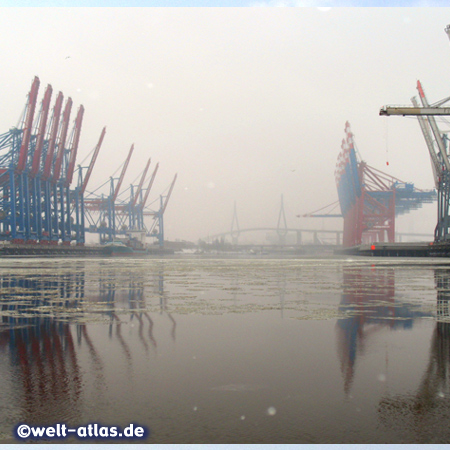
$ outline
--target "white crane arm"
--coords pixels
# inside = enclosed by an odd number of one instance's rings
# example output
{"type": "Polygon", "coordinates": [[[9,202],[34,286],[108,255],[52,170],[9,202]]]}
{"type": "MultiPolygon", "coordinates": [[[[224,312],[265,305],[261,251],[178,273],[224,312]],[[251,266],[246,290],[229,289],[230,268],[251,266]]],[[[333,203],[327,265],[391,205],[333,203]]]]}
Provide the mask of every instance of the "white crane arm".
{"type": "MultiPolygon", "coordinates": [[[[440,153],[441,154],[447,170],[450,172],[450,163],[446,151],[445,145],[440,131],[437,126],[435,118],[432,116],[428,116],[428,122],[432,130],[434,137],[439,149],[440,153]]],[[[421,100],[422,104],[425,108],[429,107],[429,104],[424,93],[423,89],[419,80],[417,82],[417,87],[421,100]]]]}
{"type": "MultiPolygon", "coordinates": [[[[423,135],[428,148],[432,164],[433,175],[435,183],[436,188],[438,188],[439,182],[442,172],[441,164],[439,162],[436,152],[432,137],[429,129],[429,125],[427,119],[422,116],[418,116],[418,121],[423,135]]],[[[414,96],[411,100],[414,106],[417,107],[418,105],[417,99],[414,96]]]]}

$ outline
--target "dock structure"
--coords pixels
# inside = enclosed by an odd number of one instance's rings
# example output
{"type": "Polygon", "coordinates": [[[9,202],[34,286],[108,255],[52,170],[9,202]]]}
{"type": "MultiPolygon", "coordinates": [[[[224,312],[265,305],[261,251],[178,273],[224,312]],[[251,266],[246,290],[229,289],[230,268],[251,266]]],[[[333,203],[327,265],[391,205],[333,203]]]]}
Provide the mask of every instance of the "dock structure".
{"type": "MultiPolygon", "coordinates": [[[[108,194],[94,195],[86,189],[106,133],[106,126],[102,131],[88,167],[76,166],[76,162],[85,108],[80,104],[71,129],[70,120],[73,103],[70,97],[64,102],[64,96],[60,91],[51,110],[52,85],[47,85],[39,109],[38,100],[40,81],[36,75],[33,80],[27,99],[24,113],[17,126],[0,135],[0,242],[11,244],[10,251],[4,245],[0,250],[0,256],[6,252],[22,252],[17,246],[29,246],[29,253],[67,254],[68,250],[50,250],[58,245],[72,248],[85,246],[86,232],[99,233],[102,244],[113,240],[120,235],[129,242],[136,243],[137,237],[142,246],[147,235],[157,239],[161,248],[164,242],[163,217],[176,177],[170,186],[169,194],[160,197],[160,207],[154,211],[148,208],[146,204],[158,167],[154,171],[149,183],[144,186],[147,170],[143,174],[138,188],[130,184],[129,198],[125,200],[118,197],[120,184],[108,194]],[[144,217],[150,217],[150,223],[145,222],[144,217]]],[[[78,254],[82,250],[70,250],[78,254]]]]}
{"type": "MultiPolygon", "coordinates": [[[[409,243],[401,243],[380,242],[372,244],[363,244],[356,246],[343,248],[335,251],[336,254],[360,256],[405,257],[430,257],[431,253],[432,243],[427,242],[409,243]]],[[[450,254],[450,245],[448,251],[450,254]]],[[[438,257],[442,255],[434,255],[438,257]]]]}
{"type": "Polygon", "coordinates": [[[450,243],[428,242],[405,243],[397,242],[392,243],[386,242],[377,242],[379,243],[368,244],[364,244],[352,247],[342,248],[333,252],[336,254],[345,255],[377,257],[414,257],[435,258],[450,257],[450,243]]]}

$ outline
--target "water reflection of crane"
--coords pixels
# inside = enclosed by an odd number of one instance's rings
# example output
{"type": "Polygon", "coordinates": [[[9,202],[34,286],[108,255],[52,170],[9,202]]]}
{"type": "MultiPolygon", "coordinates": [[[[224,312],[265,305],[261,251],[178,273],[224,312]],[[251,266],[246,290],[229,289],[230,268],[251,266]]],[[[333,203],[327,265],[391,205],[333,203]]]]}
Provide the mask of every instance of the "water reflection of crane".
{"type": "Polygon", "coordinates": [[[450,413],[450,391],[449,387],[450,375],[450,313],[449,309],[450,295],[450,270],[437,268],[435,272],[435,284],[437,292],[437,321],[432,335],[428,363],[426,367],[419,386],[416,393],[392,396],[384,396],[380,401],[378,410],[380,422],[388,428],[401,428],[407,435],[411,436],[410,440],[418,443],[427,442],[448,442],[450,438],[450,431],[448,427],[448,420],[450,413]]]}
{"type": "MultiPolygon", "coordinates": [[[[81,359],[91,363],[90,377],[95,381],[96,395],[100,395],[105,384],[105,365],[102,360],[102,349],[91,335],[89,323],[102,315],[110,318],[110,338],[117,341],[127,363],[131,367],[132,344],[121,333],[124,315],[129,310],[130,320],[137,319],[139,323],[138,337],[146,352],[151,345],[156,349],[156,341],[153,335],[154,324],[146,304],[144,288],[148,275],[145,271],[139,272],[130,271],[124,272],[123,268],[103,266],[94,262],[73,262],[56,267],[47,272],[38,267],[0,270],[0,352],[9,354],[9,368],[5,369],[12,374],[12,392],[3,391],[0,395],[0,401],[7,404],[10,394],[21,399],[10,408],[18,408],[15,412],[17,418],[28,423],[56,423],[61,421],[79,423],[81,419],[81,400],[84,383],[79,351],[82,347],[86,348],[88,359],[81,359]],[[148,334],[143,332],[148,321],[148,334]]],[[[171,333],[174,340],[176,322],[167,310],[167,299],[164,293],[164,270],[156,271],[157,281],[154,285],[160,300],[161,313],[167,313],[173,325],[171,333]]],[[[4,409],[0,423],[5,423],[12,419],[4,409]]],[[[3,357],[0,366],[8,362],[3,357]]]]}
{"type": "MultiPolygon", "coordinates": [[[[67,322],[67,310],[77,311],[84,297],[84,273],[76,263],[75,270],[68,272],[53,271],[45,276],[32,273],[18,277],[14,270],[1,273],[1,311],[0,352],[8,352],[10,357],[10,366],[14,368],[16,388],[20,393],[19,407],[21,419],[30,423],[35,423],[38,416],[40,423],[55,423],[63,417],[67,420],[79,418],[80,412],[79,406],[82,388],[82,378],[73,335],[73,327],[67,322]]],[[[84,330],[84,339],[89,341],[88,330],[84,330]]]]}
{"type": "Polygon", "coordinates": [[[164,262],[162,262],[158,270],[157,279],[157,283],[154,284],[157,286],[157,293],[159,297],[160,303],[160,314],[166,313],[169,319],[172,323],[171,336],[174,342],[176,339],[176,327],[177,323],[171,314],[167,309],[167,296],[164,287],[164,262]]]}
{"type": "Polygon", "coordinates": [[[352,266],[344,266],[343,277],[343,292],[339,309],[346,317],[338,320],[336,324],[338,352],[341,365],[341,369],[344,379],[344,392],[348,396],[354,378],[357,359],[364,352],[367,340],[374,334],[385,328],[394,329],[399,328],[408,329],[412,328],[414,319],[423,313],[411,310],[409,304],[395,304],[395,273],[393,268],[386,267],[352,266]]]}
{"type": "Polygon", "coordinates": [[[21,393],[18,407],[21,412],[21,420],[32,423],[39,416],[41,423],[55,423],[63,417],[70,419],[75,419],[80,415],[79,405],[82,387],[81,373],[73,339],[71,328],[69,324],[48,319],[32,319],[27,325],[27,319],[18,320],[10,319],[10,328],[4,329],[0,332],[0,339],[1,343],[0,352],[9,352],[11,366],[20,369],[15,371],[15,380],[20,383],[17,387],[21,393]]]}

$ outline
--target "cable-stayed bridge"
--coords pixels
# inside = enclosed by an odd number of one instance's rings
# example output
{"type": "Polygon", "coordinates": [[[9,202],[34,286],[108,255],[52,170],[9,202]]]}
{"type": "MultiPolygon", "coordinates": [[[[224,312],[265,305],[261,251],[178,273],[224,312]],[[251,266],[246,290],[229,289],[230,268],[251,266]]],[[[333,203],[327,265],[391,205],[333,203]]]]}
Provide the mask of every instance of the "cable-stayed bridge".
{"type": "MultiPolygon", "coordinates": [[[[256,245],[286,247],[296,247],[308,245],[321,246],[342,246],[343,229],[322,229],[311,227],[307,228],[293,227],[289,227],[287,223],[284,208],[283,196],[282,195],[278,219],[277,226],[267,227],[268,226],[240,228],[235,201],[231,226],[229,230],[210,235],[203,240],[208,244],[225,242],[234,246],[247,247],[254,245],[247,243],[253,239],[242,238],[242,235],[249,235],[259,233],[266,233],[265,242],[261,245],[261,237],[256,245]]],[[[395,232],[396,242],[401,242],[405,239],[412,240],[429,241],[433,240],[433,233],[395,232]]],[[[337,218],[342,216],[336,214],[332,216],[337,218]]]]}

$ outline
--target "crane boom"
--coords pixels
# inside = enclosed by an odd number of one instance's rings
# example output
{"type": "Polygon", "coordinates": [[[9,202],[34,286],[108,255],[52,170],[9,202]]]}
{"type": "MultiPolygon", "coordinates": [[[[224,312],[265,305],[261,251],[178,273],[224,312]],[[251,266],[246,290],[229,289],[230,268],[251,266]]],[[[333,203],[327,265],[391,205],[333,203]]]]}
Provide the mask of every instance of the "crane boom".
{"type": "Polygon", "coordinates": [[[380,109],[379,116],[390,116],[394,115],[407,116],[443,116],[450,115],[450,107],[415,107],[385,106],[380,109]]]}
{"type": "MultiPolygon", "coordinates": [[[[434,117],[429,115],[428,121],[432,130],[434,137],[439,149],[446,167],[447,171],[450,171],[450,163],[447,155],[445,146],[440,132],[438,128],[434,117]]],[[[429,107],[429,104],[424,93],[422,86],[419,80],[417,82],[417,89],[419,93],[423,107],[429,107]]]]}
{"type": "MultiPolygon", "coordinates": [[[[442,173],[441,164],[440,164],[434,148],[432,137],[429,130],[428,125],[427,119],[422,116],[418,116],[418,121],[427,145],[432,163],[432,167],[435,185],[437,189],[439,184],[439,179],[442,173]]],[[[414,106],[418,106],[417,100],[414,96],[411,100],[414,106]]]]}
{"type": "Polygon", "coordinates": [[[63,100],[63,95],[60,91],[54,106],[53,113],[51,121],[50,133],[47,151],[42,178],[42,179],[47,180],[50,176],[56,142],[60,119],[63,100]]]}
{"type": "Polygon", "coordinates": [[[141,206],[142,209],[145,208],[146,203],[150,192],[159,167],[159,163],[157,163],[148,185],[146,192],[140,206],[141,206]]]}
{"type": "Polygon", "coordinates": [[[113,194],[112,197],[114,203],[116,199],[120,190],[121,185],[123,181],[127,168],[133,152],[134,148],[134,144],[132,144],[131,149],[130,147],[129,153],[126,159],[120,176],[118,182],[116,186],[113,194]]]}
{"type": "Polygon", "coordinates": [[[19,152],[19,156],[16,168],[16,173],[21,173],[25,170],[28,154],[28,150],[30,142],[31,136],[31,132],[33,123],[33,119],[37,98],[40,82],[38,77],[36,76],[33,81],[28,97],[27,105],[26,110],[26,116],[24,124],[22,140],[21,145],[19,152]]]}
{"type": "Polygon", "coordinates": [[[144,181],[151,161],[151,159],[149,159],[144,170],[142,174],[141,179],[136,192],[132,201],[132,206],[134,207],[136,204],[140,194],[142,187],[144,181]]]}
{"type": "Polygon", "coordinates": [[[82,122],[84,113],[84,109],[83,105],[80,105],[75,122],[72,136],[72,140],[70,148],[70,155],[65,178],[65,183],[64,183],[66,187],[70,186],[71,182],[72,182],[77,153],[81,131],[82,122]]]}
{"type": "Polygon", "coordinates": [[[106,127],[104,127],[94,152],[89,166],[81,188],[81,193],[84,193],[88,183],[94,166],[100,149],[106,132],[106,127]]]}
{"type": "Polygon", "coordinates": [[[41,111],[39,119],[39,124],[37,138],[33,158],[31,170],[31,176],[35,176],[38,172],[40,168],[41,157],[45,134],[46,129],[49,110],[50,102],[52,94],[52,86],[48,85],[43,98],[42,103],[41,111]]]}
{"type": "Polygon", "coordinates": [[[175,174],[174,178],[171,185],[167,196],[166,197],[162,210],[162,214],[164,214],[166,208],[171,195],[177,178],[177,174],[175,174]]]}

